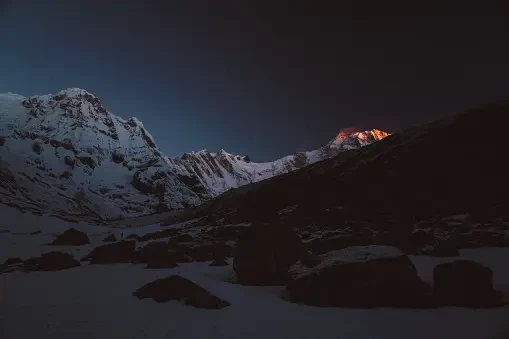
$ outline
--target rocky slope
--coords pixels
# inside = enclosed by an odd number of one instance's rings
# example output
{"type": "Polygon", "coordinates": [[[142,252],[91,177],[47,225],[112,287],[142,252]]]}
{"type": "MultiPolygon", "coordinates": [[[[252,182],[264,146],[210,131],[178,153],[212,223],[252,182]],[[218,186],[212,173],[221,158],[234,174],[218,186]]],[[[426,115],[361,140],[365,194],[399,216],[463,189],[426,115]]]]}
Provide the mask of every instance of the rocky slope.
{"type": "Polygon", "coordinates": [[[387,137],[387,133],[376,130],[346,134],[342,133],[318,150],[297,153],[272,162],[262,163],[251,162],[247,156],[232,155],[222,150],[216,153],[205,151],[187,153],[177,158],[168,158],[158,148],[156,142],[136,117],[125,120],[107,111],[97,97],[85,90],[73,88],[51,95],[35,96],[27,98],[14,94],[0,94],[0,202],[39,214],[53,214],[73,219],[77,217],[91,219],[96,222],[143,215],[197,205],[232,188],[259,181],[297,169],[334,156],[346,150],[356,149],[387,137]]]}
{"type": "Polygon", "coordinates": [[[331,249],[339,249],[347,246],[377,244],[396,245],[412,251],[429,245],[436,247],[428,249],[439,255],[453,255],[456,248],[487,246],[509,246],[508,178],[509,166],[502,153],[509,146],[505,131],[509,112],[509,102],[486,106],[440,121],[417,127],[390,136],[372,145],[348,152],[297,171],[237,189],[171,218],[167,222],[199,219],[198,224],[218,226],[250,222],[264,222],[289,225],[297,229],[311,243],[310,248],[317,253],[324,253],[331,249]]]}

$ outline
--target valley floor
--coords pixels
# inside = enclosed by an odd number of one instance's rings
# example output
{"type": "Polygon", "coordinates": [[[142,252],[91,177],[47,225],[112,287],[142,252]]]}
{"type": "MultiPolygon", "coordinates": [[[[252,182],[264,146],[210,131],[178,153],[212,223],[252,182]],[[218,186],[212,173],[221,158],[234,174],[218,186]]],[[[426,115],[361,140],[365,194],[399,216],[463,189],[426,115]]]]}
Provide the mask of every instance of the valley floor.
{"type": "MultiPolygon", "coordinates": [[[[149,270],[140,265],[125,264],[109,265],[88,265],[57,272],[10,273],[0,275],[0,338],[5,339],[116,338],[291,338],[416,338],[509,338],[509,321],[509,307],[483,310],[475,310],[451,307],[430,310],[317,308],[289,303],[279,297],[283,287],[249,287],[228,283],[232,273],[231,267],[209,267],[207,263],[189,263],[170,269],[149,270]],[[230,302],[232,306],[217,310],[206,310],[193,308],[174,301],[160,304],[148,299],[140,300],[131,295],[135,290],[146,283],[173,274],[179,274],[194,281],[220,298],[230,302]]],[[[8,225],[7,218],[0,222],[0,262],[11,256],[27,257],[54,250],[68,251],[80,259],[110,231],[104,227],[80,225],[89,234],[93,244],[77,248],[41,246],[53,239],[52,234],[77,225],[55,219],[20,215],[8,225]],[[41,233],[29,235],[40,229],[41,233]]],[[[483,263],[494,271],[495,288],[504,292],[508,301],[509,293],[509,248],[486,248],[460,251],[462,256],[483,263]]],[[[435,265],[448,259],[419,256],[412,258],[424,280],[430,282],[432,270],[435,265]]],[[[158,225],[133,230],[140,234],[153,231],[158,225]]],[[[4,216],[18,213],[11,210],[2,211],[4,216]]]]}

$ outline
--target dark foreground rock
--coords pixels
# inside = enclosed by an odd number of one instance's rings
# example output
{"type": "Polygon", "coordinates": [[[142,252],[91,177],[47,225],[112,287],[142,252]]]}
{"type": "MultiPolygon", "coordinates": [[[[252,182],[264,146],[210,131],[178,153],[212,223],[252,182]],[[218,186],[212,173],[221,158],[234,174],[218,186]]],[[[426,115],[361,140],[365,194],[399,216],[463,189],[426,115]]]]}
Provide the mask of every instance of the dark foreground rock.
{"type": "Polygon", "coordinates": [[[227,301],[221,300],[204,289],[200,286],[189,280],[177,275],[174,275],[163,279],[159,279],[145,285],[132,294],[140,299],[149,298],[161,303],[173,300],[183,301],[185,305],[207,309],[218,309],[226,307],[230,305],[227,301]]]}
{"type": "Polygon", "coordinates": [[[488,268],[478,263],[468,260],[458,260],[453,262],[441,264],[435,267],[434,272],[434,297],[436,302],[441,305],[447,305],[476,308],[491,307],[499,305],[504,294],[493,289],[493,272],[488,268]]]}
{"type": "Polygon", "coordinates": [[[158,269],[173,268],[178,266],[175,257],[168,255],[163,257],[151,258],[147,263],[146,268],[149,269],[158,269]]]}
{"type": "Polygon", "coordinates": [[[293,278],[288,284],[286,288],[288,299],[293,302],[322,307],[347,307],[362,308],[385,307],[425,308],[434,306],[431,301],[432,289],[420,279],[414,266],[408,257],[404,255],[395,247],[381,246],[360,246],[332,252],[322,258],[322,262],[314,267],[306,267],[299,262],[291,268],[293,278]]]}
{"type": "Polygon", "coordinates": [[[100,246],[93,249],[83,260],[90,260],[92,264],[100,264],[123,263],[127,263],[132,261],[135,257],[135,241],[122,241],[114,243],[100,246]]]}
{"type": "Polygon", "coordinates": [[[135,258],[132,262],[139,263],[145,263],[147,264],[146,268],[172,268],[177,266],[177,255],[174,253],[169,251],[168,246],[166,242],[151,242],[136,251],[135,258]]]}
{"type": "Polygon", "coordinates": [[[12,257],[7,259],[4,263],[0,265],[0,273],[9,273],[17,271],[23,271],[23,261],[21,258],[17,257],[12,257]]]}
{"type": "Polygon", "coordinates": [[[434,247],[433,250],[430,254],[434,256],[441,257],[455,257],[460,256],[460,254],[454,241],[449,239],[438,242],[434,247]]]}
{"type": "Polygon", "coordinates": [[[23,260],[21,258],[17,257],[9,257],[4,263],[5,266],[16,265],[14,264],[19,264],[23,263],[23,260]]]}
{"type": "Polygon", "coordinates": [[[75,260],[71,254],[65,253],[57,251],[53,251],[48,253],[43,254],[39,257],[29,258],[23,262],[23,266],[24,270],[28,272],[33,271],[56,271],[63,270],[75,267],[80,266],[79,261],[75,260]]]}
{"type": "Polygon", "coordinates": [[[91,243],[86,233],[77,230],[72,227],[56,237],[56,239],[50,245],[67,246],[79,246],[91,243]]]}
{"type": "Polygon", "coordinates": [[[203,243],[181,243],[180,247],[184,249],[184,252],[194,261],[203,262],[213,260],[223,260],[228,257],[231,257],[232,253],[232,248],[226,244],[222,243],[210,243],[207,242],[203,243]]]}
{"type": "Polygon", "coordinates": [[[106,242],[113,242],[117,241],[117,239],[114,234],[110,234],[110,235],[106,237],[101,241],[106,242]]]}
{"type": "Polygon", "coordinates": [[[233,267],[241,284],[250,285],[283,285],[289,280],[288,270],[290,266],[299,260],[305,251],[304,247],[299,237],[291,228],[281,224],[275,224],[259,223],[251,226],[242,232],[238,239],[237,246],[234,252],[234,258],[233,267]]]}
{"type": "Polygon", "coordinates": [[[151,260],[159,258],[168,256],[169,250],[166,242],[151,242],[140,248],[136,252],[136,257],[134,262],[139,263],[147,263],[151,260]]]}
{"type": "Polygon", "coordinates": [[[228,265],[227,261],[223,259],[218,259],[220,260],[215,260],[210,263],[209,266],[215,267],[228,266],[228,265]]]}

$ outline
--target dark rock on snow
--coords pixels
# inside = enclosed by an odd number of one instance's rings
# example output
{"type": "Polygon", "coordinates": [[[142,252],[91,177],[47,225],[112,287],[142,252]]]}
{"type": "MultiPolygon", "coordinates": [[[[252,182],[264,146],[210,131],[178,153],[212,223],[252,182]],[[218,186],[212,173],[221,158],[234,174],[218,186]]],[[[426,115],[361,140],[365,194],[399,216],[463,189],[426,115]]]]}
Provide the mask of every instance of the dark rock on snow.
{"type": "Polygon", "coordinates": [[[179,243],[182,242],[190,242],[194,240],[194,239],[191,235],[187,234],[182,234],[180,235],[179,235],[175,238],[175,242],[179,243]]]}
{"type": "Polygon", "coordinates": [[[74,167],[75,164],[75,160],[69,156],[65,156],[64,161],[65,164],[69,166],[74,167]]]}
{"type": "Polygon", "coordinates": [[[435,238],[432,232],[430,231],[425,230],[421,229],[417,229],[411,233],[408,239],[408,245],[417,248],[423,247],[427,245],[433,245],[435,242],[435,238]]]}
{"type": "Polygon", "coordinates": [[[420,279],[414,266],[408,257],[404,255],[395,247],[379,246],[350,247],[340,251],[335,251],[324,257],[321,263],[312,268],[306,268],[300,262],[291,268],[293,278],[286,287],[287,294],[290,301],[314,306],[331,307],[354,307],[358,308],[389,307],[423,308],[433,306],[431,301],[432,289],[420,279]]]}
{"type": "Polygon", "coordinates": [[[145,234],[139,237],[138,238],[139,241],[146,241],[159,239],[174,236],[178,234],[178,229],[167,229],[165,230],[159,231],[145,234]]]}
{"type": "Polygon", "coordinates": [[[72,227],[56,237],[56,239],[50,245],[67,246],[79,246],[91,243],[86,233],[77,230],[72,227]]]}
{"type": "Polygon", "coordinates": [[[17,257],[9,257],[4,263],[5,266],[16,265],[14,264],[19,264],[23,263],[23,260],[21,258],[17,257]]]}
{"type": "Polygon", "coordinates": [[[232,253],[232,248],[226,244],[222,243],[194,243],[189,246],[181,245],[179,247],[183,248],[184,252],[194,261],[202,262],[206,261],[215,260],[223,260],[227,257],[230,257],[232,253]]]}
{"type": "Polygon", "coordinates": [[[136,252],[134,262],[139,263],[147,263],[151,261],[157,260],[158,258],[169,257],[169,252],[167,244],[164,242],[151,242],[140,248],[136,252]]]}
{"type": "Polygon", "coordinates": [[[145,268],[150,269],[156,269],[173,268],[178,266],[175,256],[168,254],[166,256],[158,257],[154,257],[149,259],[145,268]]]}
{"type": "Polygon", "coordinates": [[[300,239],[296,233],[289,227],[279,224],[258,223],[251,226],[242,232],[238,240],[234,255],[233,267],[241,284],[250,285],[282,285],[286,283],[289,277],[288,272],[289,267],[300,259],[305,251],[300,239]]]}
{"type": "Polygon", "coordinates": [[[209,266],[217,267],[224,266],[228,266],[228,263],[223,259],[218,259],[220,260],[215,260],[210,263],[209,266]]]}
{"type": "Polygon", "coordinates": [[[90,260],[92,264],[100,264],[123,263],[127,263],[131,261],[135,258],[135,241],[121,241],[118,242],[100,246],[93,249],[85,258],[85,260],[90,260]]]}
{"type": "Polygon", "coordinates": [[[63,270],[75,267],[80,266],[80,263],[76,260],[70,254],[57,251],[53,251],[48,253],[43,254],[39,257],[30,258],[24,261],[24,270],[28,272],[33,271],[56,271],[63,270]]]}
{"type": "Polygon", "coordinates": [[[441,305],[447,305],[476,308],[489,307],[493,307],[499,305],[503,297],[502,293],[493,289],[493,272],[488,268],[478,263],[468,260],[458,260],[453,262],[441,264],[435,267],[434,272],[434,293],[435,301],[441,305]]]}
{"type": "Polygon", "coordinates": [[[219,309],[230,305],[227,301],[221,300],[204,289],[200,286],[189,280],[177,275],[174,275],[163,279],[159,279],[145,285],[132,294],[140,299],[149,298],[154,300],[157,302],[166,302],[172,300],[178,300],[182,301],[187,305],[199,308],[210,309],[219,309]]]}
{"type": "Polygon", "coordinates": [[[445,240],[438,242],[434,247],[434,249],[432,253],[430,253],[431,255],[439,257],[456,257],[460,255],[455,243],[453,241],[449,240],[445,240]]]}

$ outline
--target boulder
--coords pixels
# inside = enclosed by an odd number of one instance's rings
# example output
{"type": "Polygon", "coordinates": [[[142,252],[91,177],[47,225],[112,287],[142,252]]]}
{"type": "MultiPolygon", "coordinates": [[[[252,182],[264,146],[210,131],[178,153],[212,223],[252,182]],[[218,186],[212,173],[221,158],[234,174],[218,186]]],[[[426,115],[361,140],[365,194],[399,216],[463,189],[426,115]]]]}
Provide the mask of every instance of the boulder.
{"type": "Polygon", "coordinates": [[[69,166],[74,167],[75,163],[75,160],[71,157],[69,156],[65,156],[64,159],[64,163],[69,166]]]}
{"type": "Polygon", "coordinates": [[[16,257],[12,257],[7,259],[4,263],[5,264],[0,264],[0,273],[9,273],[17,271],[22,271],[24,270],[23,265],[23,260],[20,258],[16,257]]]}
{"type": "Polygon", "coordinates": [[[39,142],[34,142],[33,146],[32,144],[32,149],[35,153],[39,155],[43,152],[43,148],[39,142]]]}
{"type": "Polygon", "coordinates": [[[176,236],[174,240],[178,243],[183,242],[189,242],[194,241],[194,239],[191,235],[187,234],[183,234],[176,236]]]}
{"type": "Polygon", "coordinates": [[[21,258],[17,257],[9,257],[4,263],[5,266],[16,265],[14,264],[19,264],[23,263],[23,260],[21,258]]]}
{"type": "Polygon", "coordinates": [[[56,237],[56,239],[50,245],[65,246],[79,246],[91,243],[86,233],[77,230],[72,227],[56,237]]]}
{"type": "Polygon", "coordinates": [[[125,158],[124,154],[117,152],[119,151],[114,151],[112,154],[112,161],[117,164],[118,164],[122,163],[125,159],[125,158]]]}
{"type": "Polygon", "coordinates": [[[453,262],[437,265],[434,270],[434,298],[437,303],[441,305],[447,305],[476,308],[491,307],[497,306],[502,301],[503,294],[493,289],[493,272],[488,268],[476,262],[468,260],[458,260],[453,262]]]}
{"type": "Polygon", "coordinates": [[[431,255],[439,257],[455,257],[460,255],[459,251],[458,250],[454,241],[450,239],[449,239],[438,242],[434,247],[432,253],[430,253],[431,255]]]}
{"type": "Polygon", "coordinates": [[[151,242],[136,251],[136,257],[135,262],[142,263],[147,263],[151,260],[154,260],[160,258],[169,256],[168,245],[164,242],[151,242]]]}
{"type": "Polygon", "coordinates": [[[248,285],[283,285],[287,282],[289,277],[288,272],[289,267],[300,259],[305,249],[299,237],[291,228],[281,224],[277,224],[257,223],[244,230],[239,237],[234,253],[234,258],[233,267],[241,284],[248,285]]]}
{"type": "Polygon", "coordinates": [[[227,257],[231,256],[232,252],[232,248],[226,244],[222,243],[194,243],[186,246],[182,244],[179,246],[184,247],[184,252],[194,261],[202,262],[206,261],[215,260],[223,260],[227,257]]]}
{"type": "Polygon", "coordinates": [[[170,249],[169,252],[170,257],[174,257],[177,263],[188,263],[193,261],[193,260],[186,252],[184,248],[178,248],[176,249],[170,249]]]}
{"type": "Polygon", "coordinates": [[[226,260],[222,259],[217,259],[213,261],[209,264],[209,266],[216,267],[224,266],[228,266],[228,264],[226,260]]]}
{"type": "Polygon", "coordinates": [[[167,256],[158,257],[154,257],[149,259],[145,268],[150,269],[156,269],[173,268],[178,266],[175,256],[173,256],[169,254],[165,255],[167,256]]]}
{"type": "Polygon", "coordinates": [[[109,235],[102,240],[104,242],[113,242],[117,241],[117,240],[114,234],[111,234],[109,235]]]}
{"type": "Polygon", "coordinates": [[[399,248],[388,246],[357,246],[331,252],[321,258],[321,262],[312,267],[308,267],[299,261],[290,270],[292,277],[286,288],[287,296],[290,301],[314,306],[329,307],[353,307],[357,308],[390,307],[425,308],[433,306],[431,301],[432,289],[419,278],[417,271],[407,255],[403,255],[399,248]]]}
{"type": "Polygon", "coordinates": [[[373,244],[372,238],[367,237],[359,235],[347,234],[339,234],[341,235],[324,236],[324,237],[315,239],[309,242],[308,247],[310,251],[316,254],[324,254],[330,251],[334,250],[338,250],[349,247],[353,246],[357,246],[373,244]]]}
{"type": "Polygon", "coordinates": [[[53,251],[48,253],[43,254],[39,257],[30,258],[24,261],[24,270],[28,272],[33,271],[56,271],[63,270],[75,267],[80,266],[80,263],[76,260],[70,254],[57,251],[53,251]]]}
{"type": "Polygon", "coordinates": [[[420,248],[428,245],[432,245],[435,243],[435,239],[434,235],[430,230],[418,229],[413,231],[410,235],[408,239],[408,244],[413,248],[420,248]]]}
{"type": "Polygon", "coordinates": [[[239,230],[241,230],[241,227],[231,226],[218,226],[220,227],[215,227],[208,230],[202,232],[207,235],[210,235],[211,238],[216,240],[217,241],[236,241],[239,230]]]}
{"type": "Polygon", "coordinates": [[[95,248],[89,253],[85,259],[91,261],[91,264],[100,264],[123,263],[127,263],[131,261],[135,258],[135,241],[121,241],[113,243],[100,246],[95,248]]]}
{"type": "Polygon", "coordinates": [[[211,294],[200,286],[189,280],[177,275],[175,275],[165,278],[156,280],[143,286],[132,294],[140,299],[149,298],[160,303],[175,300],[183,301],[187,305],[199,308],[210,309],[219,309],[231,305],[226,301],[222,300],[211,294]]]}
{"type": "Polygon", "coordinates": [[[139,237],[138,236],[139,241],[146,241],[158,239],[165,238],[177,235],[179,231],[178,229],[165,229],[165,230],[144,234],[143,236],[139,237]]]}

